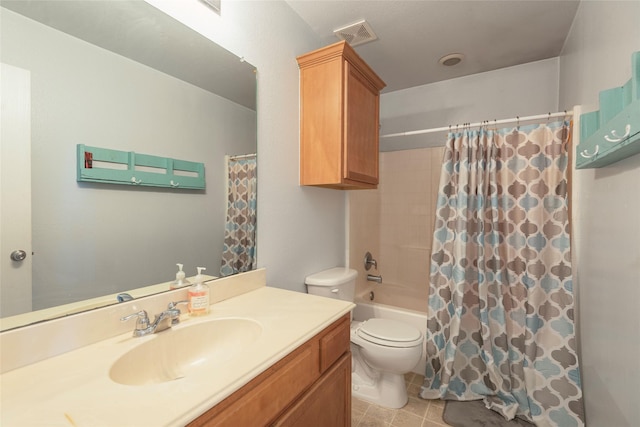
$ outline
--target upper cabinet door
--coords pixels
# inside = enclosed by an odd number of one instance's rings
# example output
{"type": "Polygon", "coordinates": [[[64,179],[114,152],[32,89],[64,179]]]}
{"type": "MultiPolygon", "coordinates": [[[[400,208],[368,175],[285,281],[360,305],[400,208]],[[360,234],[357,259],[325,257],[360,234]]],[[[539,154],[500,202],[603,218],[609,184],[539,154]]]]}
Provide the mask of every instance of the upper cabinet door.
{"type": "Polygon", "coordinates": [[[345,138],[347,142],[345,146],[344,179],[352,181],[374,185],[378,185],[379,168],[378,164],[379,158],[379,90],[368,81],[357,69],[346,62],[345,67],[346,80],[345,95],[345,138]]]}
{"type": "Polygon", "coordinates": [[[300,158],[300,184],[340,189],[376,188],[378,183],[379,136],[379,92],[386,85],[346,42],[340,42],[297,57],[300,69],[301,116],[300,158]]]}

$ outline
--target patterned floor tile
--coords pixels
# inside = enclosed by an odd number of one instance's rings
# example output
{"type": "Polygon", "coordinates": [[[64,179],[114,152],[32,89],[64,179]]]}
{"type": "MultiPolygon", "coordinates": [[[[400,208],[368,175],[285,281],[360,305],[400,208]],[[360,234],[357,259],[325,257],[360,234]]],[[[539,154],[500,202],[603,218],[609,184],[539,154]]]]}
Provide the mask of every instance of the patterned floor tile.
{"type": "Polygon", "coordinates": [[[391,424],[392,427],[422,427],[422,425],[424,418],[410,413],[405,411],[398,411],[393,420],[391,424]]]}
{"type": "MultiPolygon", "coordinates": [[[[352,427],[448,427],[442,417],[445,402],[441,400],[426,400],[415,397],[410,397],[408,403],[403,408],[397,409],[392,409],[383,407],[355,398],[352,399],[352,427]]],[[[418,374],[417,380],[412,375],[411,380],[421,383],[423,381],[418,374]]]]}

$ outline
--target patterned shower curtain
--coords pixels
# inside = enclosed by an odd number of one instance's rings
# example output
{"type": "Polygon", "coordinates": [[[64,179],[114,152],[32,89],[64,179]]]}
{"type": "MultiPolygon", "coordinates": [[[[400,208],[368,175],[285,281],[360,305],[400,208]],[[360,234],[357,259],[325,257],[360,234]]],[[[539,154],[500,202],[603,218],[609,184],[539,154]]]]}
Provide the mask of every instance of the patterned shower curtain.
{"type": "Polygon", "coordinates": [[[509,419],[519,416],[540,426],[584,426],[582,394],[576,347],[570,247],[567,181],[570,122],[558,122],[499,130],[478,129],[449,134],[441,173],[430,272],[429,309],[427,331],[427,367],[420,397],[427,399],[475,400],[484,399],[485,405],[509,419]]]}
{"type": "Polygon", "coordinates": [[[246,157],[228,159],[227,211],[224,238],[224,243],[220,273],[223,277],[232,274],[252,270],[255,266],[256,249],[255,245],[256,229],[256,205],[257,187],[256,170],[257,164],[255,155],[246,157]]]}

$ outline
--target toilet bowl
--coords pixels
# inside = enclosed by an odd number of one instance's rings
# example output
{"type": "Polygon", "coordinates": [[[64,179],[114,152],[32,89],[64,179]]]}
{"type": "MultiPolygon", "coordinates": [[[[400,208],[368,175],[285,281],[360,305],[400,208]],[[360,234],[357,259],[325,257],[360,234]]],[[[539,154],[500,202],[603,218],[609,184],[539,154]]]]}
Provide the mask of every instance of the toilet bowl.
{"type": "MultiPolygon", "coordinates": [[[[352,396],[389,408],[401,408],[408,402],[404,374],[411,371],[418,363],[422,355],[422,343],[424,338],[417,328],[399,321],[388,319],[373,318],[362,322],[352,320],[351,327],[352,376],[352,396]]],[[[355,270],[343,268],[333,268],[307,277],[305,281],[308,293],[327,297],[353,301],[357,274],[355,270]]]]}

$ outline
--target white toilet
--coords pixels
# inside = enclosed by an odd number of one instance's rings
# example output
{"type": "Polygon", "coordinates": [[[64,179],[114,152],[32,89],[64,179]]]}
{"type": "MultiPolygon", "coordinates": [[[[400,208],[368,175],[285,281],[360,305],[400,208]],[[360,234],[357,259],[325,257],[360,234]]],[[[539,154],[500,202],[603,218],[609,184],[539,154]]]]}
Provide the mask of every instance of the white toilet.
{"type": "MultiPolygon", "coordinates": [[[[352,396],[389,408],[402,408],[408,400],[404,375],[416,366],[422,355],[423,334],[411,325],[389,319],[373,318],[362,322],[352,320],[351,327],[352,374],[352,396]]],[[[308,276],[305,281],[309,295],[311,294],[350,301],[354,301],[357,270],[337,267],[308,276]]]]}

